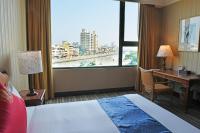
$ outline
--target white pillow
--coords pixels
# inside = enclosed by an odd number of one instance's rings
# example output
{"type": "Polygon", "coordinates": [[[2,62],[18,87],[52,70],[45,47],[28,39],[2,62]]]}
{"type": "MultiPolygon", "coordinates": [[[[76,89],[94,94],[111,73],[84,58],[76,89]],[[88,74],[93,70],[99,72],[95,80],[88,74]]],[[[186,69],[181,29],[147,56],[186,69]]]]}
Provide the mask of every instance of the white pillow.
{"type": "Polygon", "coordinates": [[[17,90],[11,83],[12,82],[8,82],[8,88],[9,92],[10,92],[16,96],[20,98],[22,98],[17,90]]]}

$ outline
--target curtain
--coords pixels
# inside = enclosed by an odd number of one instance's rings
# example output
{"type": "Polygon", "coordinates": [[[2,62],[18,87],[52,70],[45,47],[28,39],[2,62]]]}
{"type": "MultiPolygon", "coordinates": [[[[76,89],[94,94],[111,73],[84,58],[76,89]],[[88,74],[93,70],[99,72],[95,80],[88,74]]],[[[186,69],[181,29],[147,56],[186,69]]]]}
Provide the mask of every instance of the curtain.
{"type": "Polygon", "coordinates": [[[27,26],[27,47],[28,51],[34,51],[41,50],[43,63],[43,72],[39,74],[34,74],[33,78],[31,79],[33,84],[30,86],[34,86],[35,89],[46,89],[45,98],[53,98],[54,96],[52,72],[51,53],[51,17],[50,0],[26,0],[27,26]]]}
{"type": "MultiPolygon", "coordinates": [[[[141,67],[145,69],[157,68],[158,60],[156,57],[156,55],[160,45],[160,32],[161,18],[160,9],[157,8],[151,5],[147,5],[141,4],[140,6],[139,25],[139,45],[138,56],[139,58],[138,63],[138,67],[141,67]]],[[[137,84],[136,85],[139,90],[140,92],[141,90],[140,77],[140,73],[138,68],[137,84]]]]}

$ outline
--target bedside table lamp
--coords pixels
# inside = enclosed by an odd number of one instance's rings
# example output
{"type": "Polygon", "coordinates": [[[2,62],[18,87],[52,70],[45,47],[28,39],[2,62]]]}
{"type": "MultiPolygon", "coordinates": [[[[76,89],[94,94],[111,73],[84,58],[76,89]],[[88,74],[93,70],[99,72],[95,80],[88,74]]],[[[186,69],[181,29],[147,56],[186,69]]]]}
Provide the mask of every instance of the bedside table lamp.
{"type": "Polygon", "coordinates": [[[163,60],[163,69],[166,70],[166,58],[168,57],[172,57],[173,55],[173,53],[171,49],[170,45],[161,45],[157,54],[157,57],[161,57],[163,60]]]}
{"type": "Polygon", "coordinates": [[[35,74],[43,72],[42,59],[41,55],[41,51],[28,51],[26,52],[22,52],[18,54],[18,58],[19,70],[20,73],[25,75],[29,75],[29,92],[30,90],[29,94],[26,95],[29,96],[34,96],[38,94],[34,91],[34,87],[30,85],[34,85],[32,84],[32,80],[33,74],[35,74]]]}

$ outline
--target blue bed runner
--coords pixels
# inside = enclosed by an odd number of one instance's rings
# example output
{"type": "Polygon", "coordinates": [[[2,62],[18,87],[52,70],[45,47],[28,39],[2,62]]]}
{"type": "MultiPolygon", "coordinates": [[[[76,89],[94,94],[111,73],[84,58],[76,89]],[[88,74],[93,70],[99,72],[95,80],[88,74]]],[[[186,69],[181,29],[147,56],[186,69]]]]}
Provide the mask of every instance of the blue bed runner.
{"type": "Polygon", "coordinates": [[[157,121],[142,110],[133,103],[127,98],[123,96],[119,96],[119,97],[108,98],[100,99],[98,101],[100,105],[110,118],[117,127],[121,133],[171,133],[169,130],[157,121]]]}

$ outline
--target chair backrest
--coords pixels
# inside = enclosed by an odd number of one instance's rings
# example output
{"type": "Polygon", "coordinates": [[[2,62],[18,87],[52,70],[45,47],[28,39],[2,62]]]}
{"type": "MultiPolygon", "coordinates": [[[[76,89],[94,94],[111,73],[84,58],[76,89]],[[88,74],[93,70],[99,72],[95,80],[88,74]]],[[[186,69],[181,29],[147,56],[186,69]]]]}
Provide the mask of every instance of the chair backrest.
{"type": "Polygon", "coordinates": [[[139,69],[140,69],[141,74],[141,78],[142,84],[145,90],[145,91],[150,92],[154,91],[153,90],[154,83],[153,76],[153,71],[151,70],[147,70],[140,67],[139,69]]]}

